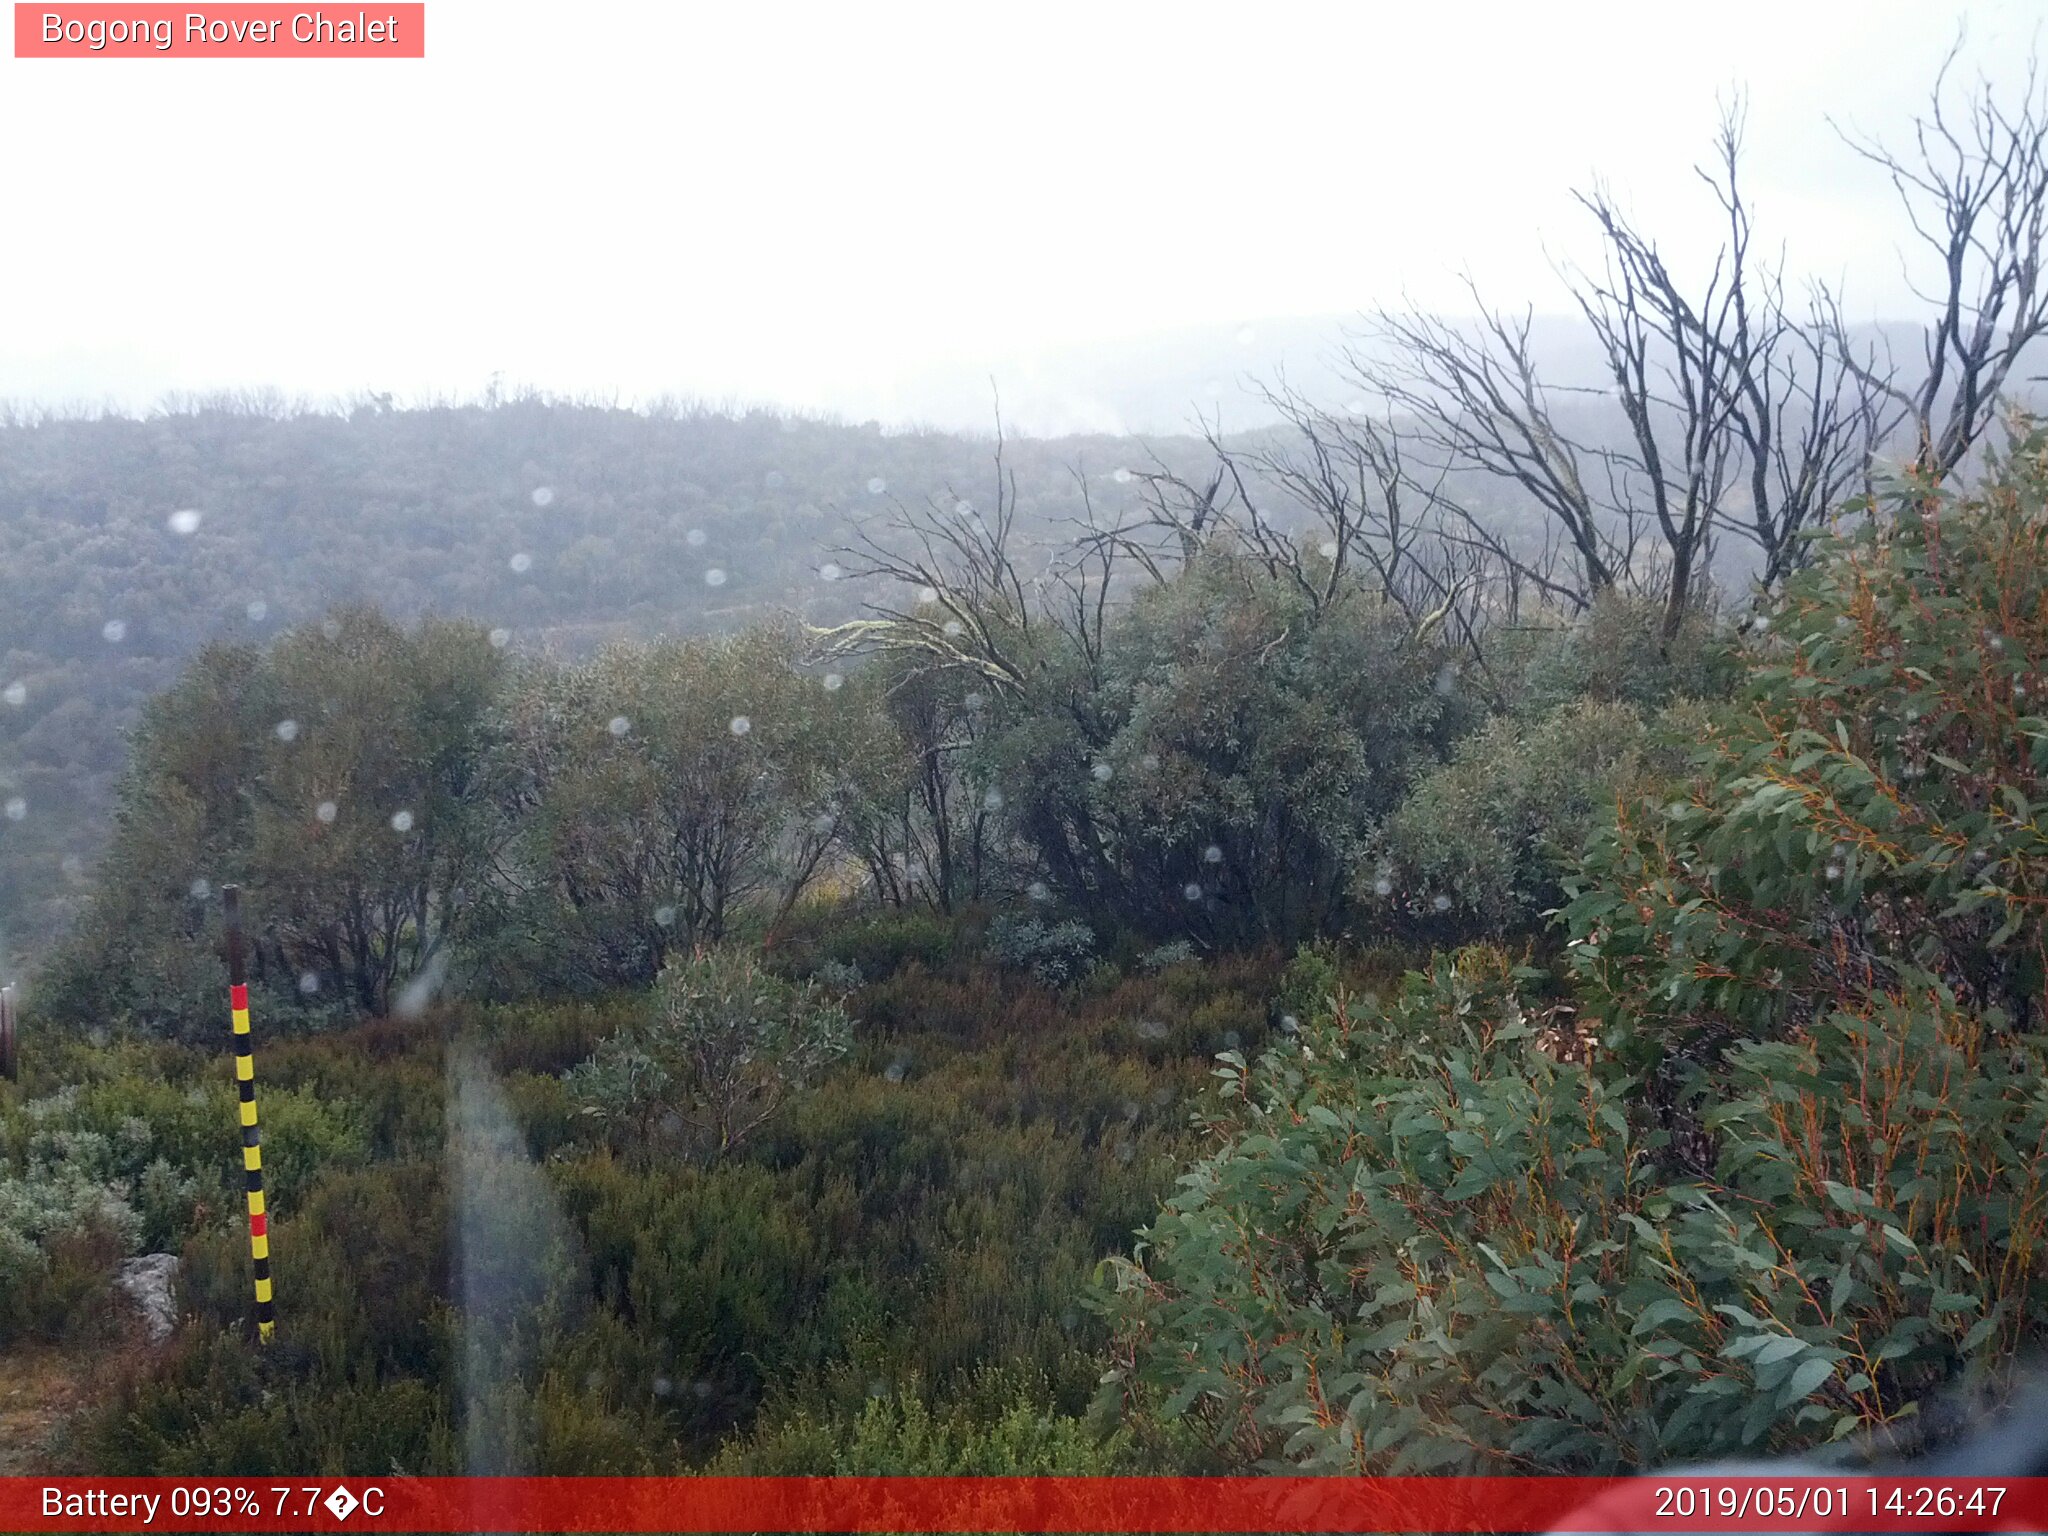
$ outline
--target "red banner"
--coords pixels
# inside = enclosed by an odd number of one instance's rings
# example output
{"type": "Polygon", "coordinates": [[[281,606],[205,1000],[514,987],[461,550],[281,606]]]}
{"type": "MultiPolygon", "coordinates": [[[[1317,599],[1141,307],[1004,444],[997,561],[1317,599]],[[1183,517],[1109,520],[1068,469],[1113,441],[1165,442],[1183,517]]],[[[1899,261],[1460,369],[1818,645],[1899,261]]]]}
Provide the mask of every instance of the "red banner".
{"type": "Polygon", "coordinates": [[[376,3],[361,7],[228,3],[194,5],[21,3],[14,5],[14,53],[20,58],[425,58],[425,3],[376,3]]]}
{"type": "Polygon", "coordinates": [[[1580,1531],[2036,1531],[2048,1529],[2048,1479],[1744,1478],[1702,1473],[1622,1479],[1504,1478],[535,1478],[467,1479],[253,1477],[213,1479],[0,1478],[0,1528],[10,1531],[469,1532],[864,1532],[1255,1533],[1580,1531]]]}

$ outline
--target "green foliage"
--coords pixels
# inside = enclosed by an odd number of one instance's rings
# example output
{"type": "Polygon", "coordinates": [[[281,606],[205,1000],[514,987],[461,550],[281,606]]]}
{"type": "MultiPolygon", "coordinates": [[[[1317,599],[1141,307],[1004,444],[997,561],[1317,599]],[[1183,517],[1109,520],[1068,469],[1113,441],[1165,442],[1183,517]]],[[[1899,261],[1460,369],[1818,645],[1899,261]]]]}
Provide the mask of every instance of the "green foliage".
{"type": "MultiPolygon", "coordinates": [[[[1033,1393],[1016,1392],[1000,1399],[994,1412],[975,1413],[964,1402],[932,1406],[915,1377],[899,1392],[870,1397],[850,1421],[821,1418],[802,1410],[723,1451],[706,1470],[715,1476],[915,1476],[938,1477],[1108,1476],[1130,1471],[1123,1433],[1100,1437],[1078,1418],[1047,1411],[1033,1393]]],[[[1007,1378],[989,1372],[997,1392],[1009,1385],[1007,1378]]],[[[993,1395],[976,1383],[975,1396],[993,1395]]]]}
{"type": "Polygon", "coordinates": [[[850,1024],[845,1014],[815,982],[791,982],[763,968],[755,953],[716,948],[672,959],[658,980],[652,1019],[606,1040],[572,1075],[572,1086],[588,1114],[617,1127],[630,1127],[640,1145],[648,1145],[671,1117],[714,1157],[731,1153],[780,1110],[786,1100],[850,1048],[850,1024]]]}
{"type": "Polygon", "coordinates": [[[1969,1007],[2002,1012],[2018,1028],[2037,1028],[2048,936],[2040,915],[2048,868],[2039,812],[2048,757],[2048,719],[2039,712],[2048,657],[2048,618],[2037,598],[2048,578],[2048,441],[2036,433],[2018,444],[2004,473],[1973,500],[1909,491],[1890,518],[1866,524],[1790,583],[1753,638],[1751,679],[1707,735],[1690,784],[1625,808],[1615,829],[1596,844],[1568,915],[1577,978],[1608,1028],[1650,1057],[1667,1045],[1793,1032],[1873,997],[1944,983],[1969,1007]]]}
{"type": "Polygon", "coordinates": [[[1385,1013],[1341,1013],[1251,1063],[1225,1055],[1216,1150],[1187,1174],[1104,1299],[1120,1335],[1112,1392],[1153,1426],[1192,1417],[1231,1459],[1331,1472],[1605,1470],[1808,1445],[1906,1416],[1930,1388],[1963,1372],[1994,1373],[2041,1334],[2047,1175],[2030,1152],[2048,1131],[2039,1041],[2008,1064],[1984,1023],[1937,996],[1901,1001],[1873,1018],[1833,1018],[1806,1042],[1744,1046],[1704,1093],[1703,1114],[1723,1140],[1712,1178],[1672,1179],[1628,1110],[1638,1085],[1619,1071],[1559,1065],[1538,1047],[1546,1021],[1526,1011],[1505,965],[1478,955],[1412,981],[1385,1013]]]}
{"type": "Polygon", "coordinates": [[[1024,970],[1048,987],[1059,988],[1073,983],[1086,974],[1094,958],[1095,936],[1087,924],[1071,919],[1055,922],[1027,913],[1005,913],[991,923],[985,942],[988,954],[1003,966],[1024,970]]]}
{"type": "Polygon", "coordinates": [[[2042,987],[2037,767],[2048,758],[2048,731],[2030,709],[2048,639],[2039,594],[2048,581],[2048,441],[2030,437],[1984,495],[1966,504],[1919,491],[1789,584],[1737,704],[1718,712],[1689,786],[1626,804],[1574,886],[1569,1000],[1534,1009],[1535,973],[1516,973],[1498,951],[1465,951],[1381,1006],[1349,1003],[1257,1059],[1225,1055],[1215,1149],[1185,1176],[1104,1299],[1118,1333],[1112,1393],[1147,1426],[1197,1422],[1225,1460],[1335,1471],[1598,1470],[1806,1447],[1904,1419],[1941,1383],[1994,1380],[2041,1340],[2048,1311],[2048,1048],[2033,1024],[2042,987]],[[1576,1007],[1605,1033],[1589,1058],[1576,1007]]]}
{"type": "Polygon", "coordinates": [[[1454,761],[1425,775],[1387,825],[1379,859],[1360,866],[1359,895],[1379,909],[1444,933],[1463,929],[1501,935],[1530,929],[1564,900],[1563,881],[1590,835],[1612,817],[1618,800],[1635,795],[1646,782],[1682,771],[1687,751],[1670,743],[1696,737],[1704,713],[1699,706],[1672,706],[1650,725],[1633,705],[1582,698],[1533,717],[1498,716],[1460,743],[1454,761]]]}
{"type": "Polygon", "coordinates": [[[1378,821],[1392,810],[1415,775],[1439,759],[1474,711],[1459,691],[1451,652],[1415,638],[1405,617],[1366,591],[1346,588],[1325,602],[1246,555],[1218,543],[1163,581],[1145,587],[1108,622],[1099,660],[1074,648],[1035,658],[1029,691],[997,699],[981,759],[999,802],[1050,888],[1076,910],[1157,938],[1181,936],[1221,945],[1299,941],[1339,927],[1349,910],[1348,872],[1378,821]]]}

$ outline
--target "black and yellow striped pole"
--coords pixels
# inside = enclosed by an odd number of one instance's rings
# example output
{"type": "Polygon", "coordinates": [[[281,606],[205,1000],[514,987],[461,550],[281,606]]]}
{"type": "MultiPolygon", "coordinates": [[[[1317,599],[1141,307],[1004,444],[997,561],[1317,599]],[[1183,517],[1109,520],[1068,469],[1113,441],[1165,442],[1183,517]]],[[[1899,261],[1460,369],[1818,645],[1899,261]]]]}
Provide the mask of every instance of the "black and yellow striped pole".
{"type": "Polygon", "coordinates": [[[253,1272],[256,1316],[259,1339],[267,1345],[274,1332],[274,1317],[257,1107],[256,1103],[247,987],[245,978],[238,886],[227,885],[222,888],[227,942],[232,1026],[253,1272]]]}

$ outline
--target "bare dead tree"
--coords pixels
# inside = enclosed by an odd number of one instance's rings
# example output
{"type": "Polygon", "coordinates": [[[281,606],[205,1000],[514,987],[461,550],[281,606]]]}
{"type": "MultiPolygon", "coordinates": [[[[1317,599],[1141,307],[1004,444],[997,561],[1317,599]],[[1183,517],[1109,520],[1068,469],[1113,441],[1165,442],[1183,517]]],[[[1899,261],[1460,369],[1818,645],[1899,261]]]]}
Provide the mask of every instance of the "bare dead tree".
{"type": "Polygon", "coordinates": [[[1924,371],[1908,388],[1888,370],[1861,366],[1831,304],[1838,358],[1901,412],[1916,432],[1914,468],[1929,480],[1941,480],[1961,465],[1989,426],[2023,352],[2048,329],[2048,288],[2042,272],[2044,237],[2048,237],[2048,108],[2044,108],[2036,60],[2030,61],[2024,91],[2015,105],[2000,104],[1982,79],[1957,107],[1949,102],[1949,80],[1961,48],[1960,39],[1938,72],[1927,111],[1914,119],[1912,152],[1904,155],[1835,125],[1847,146],[1890,178],[1918,242],[1934,253],[1941,274],[1937,286],[1913,290],[1935,313],[1924,335],[1924,371]]]}

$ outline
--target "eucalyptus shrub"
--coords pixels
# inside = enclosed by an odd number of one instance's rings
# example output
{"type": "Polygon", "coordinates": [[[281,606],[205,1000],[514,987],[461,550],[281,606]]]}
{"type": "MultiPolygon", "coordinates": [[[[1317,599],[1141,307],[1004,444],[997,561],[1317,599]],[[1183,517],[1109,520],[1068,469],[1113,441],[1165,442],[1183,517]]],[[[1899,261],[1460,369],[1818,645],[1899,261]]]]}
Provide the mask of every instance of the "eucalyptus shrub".
{"type": "Polygon", "coordinates": [[[586,1114],[634,1133],[641,1148],[665,1130],[690,1130],[714,1156],[732,1152],[775,1114],[786,1100],[851,1047],[851,1024],[844,1010],[815,982],[791,982],[763,968],[756,953],[729,948],[704,950],[670,960],[656,985],[653,1018],[607,1039],[569,1078],[586,1114]]]}
{"type": "Polygon", "coordinates": [[[1679,1180],[1660,1170],[1656,1138],[1629,1111],[1640,1084],[1609,1061],[1591,1070],[1553,1060],[1541,1047],[1547,1021],[1520,1001],[1520,982],[1496,950],[1445,962],[1378,1011],[1343,1005],[1251,1062],[1225,1053],[1216,1149],[1187,1174],[1128,1260],[1109,1261],[1103,1303],[1117,1330],[1108,1390],[1137,1424],[1163,1434],[1197,1423],[1226,1462],[1341,1473],[1608,1471],[1725,1454],[1785,1451],[1909,1417],[1928,1390],[1962,1373],[1992,1373],[2040,1332],[2048,1290],[2043,1244],[2048,1103],[2040,1042],[1999,1047],[1986,1020],[1937,992],[1819,1021],[1806,1039],[1742,1045],[1716,1080],[1705,1112],[1722,1148],[1713,1177],[1679,1180]]]}
{"type": "Polygon", "coordinates": [[[1667,1045],[1797,1031],[1845,1002],[1940,983],[1971,1007],[1999,1011],[2014,1028],[2038,1028],[2047,949],[2048,842],[2040,823],[2048,756],[2048,606],[2048,437],[2035,430],[2020,440],[1985,490],[1967,501],[1922,488],[1827,551],[1757,622],[1746,686],[1705,736],[1691,781],[1673,794],[1628,806],[1593,848],[1568,914],[1576,972],[1587,999],[1616,1036],[1651,1056],[1667,1045]]]}

